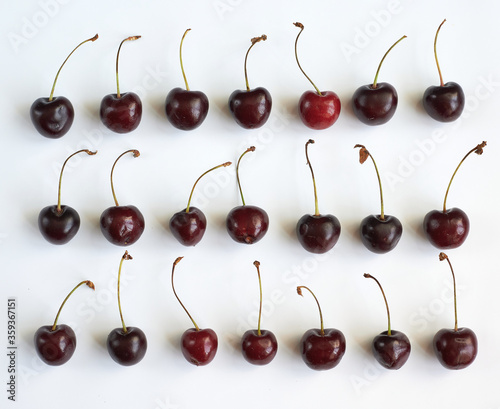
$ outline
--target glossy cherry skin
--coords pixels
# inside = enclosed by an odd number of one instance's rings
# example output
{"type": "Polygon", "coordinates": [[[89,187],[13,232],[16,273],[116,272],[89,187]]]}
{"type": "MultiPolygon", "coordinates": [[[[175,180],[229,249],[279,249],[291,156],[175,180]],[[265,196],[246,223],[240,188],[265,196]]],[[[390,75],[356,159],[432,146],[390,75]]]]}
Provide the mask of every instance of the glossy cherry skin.
{"type": "Polygon", "coordinates": [[[71,103],[67,98],[60,96],[54,97],[51,102],[48,97],[37,98],[31,106],[30,111],[30,117],[34,126],[39,133],[47,138],[56,139],[61,137],[67,133],[71,127],[74,119],[74,109],[71,103]]]}
{"type": "Polygon", "coordinates": [[[237,242],[247,244],[252,244],[257,242],[264,237],[268,230],[269,224],[269,218],[267,212],[257,206],[247,205],[242,206],[237,206],[230,211],[226,219],[226,228],[231,238],[237,242]]]}
{"type": "Polygon", "coordinates": [[[172,216],[169,223],[171,232],[180,243],[186,246],[194,246],[200,242],[205,232],[207,223],[206,218],[203,212],[194,206],[190,206],[188,213],[185,209],[176,213],[172,216]]]}
{"type": "Polygon", "coordinates": [[[108,94],[102,99],[100,107],[100,119],[105,126],[112,131],[118,133],[127,133],[133,131],[139,126],[142,116],[142,103],[138,95],[132,92],[127,92],[120,95],[119,99],[116,94],[108,94]]]}
{"type": "Polygon", "coordinates": [[[76,336],[72,328],[67,325],[63,324],[61,325],[57,325],[54,331],[52,331],[52,325],[42,326],[36,332],[34,336],[35,349],[40,359],[48,365],[57,366],[64,364],[72,357],[76,347],[76,336]]]}
{"type": "Polygon", "coordinates": [[[49,242],[53,244],[60,245],[67,243],[75,236],[79,229],[80,225],[80,218],[76,210],[71,207],[64,205],[61,206],[61,211],[57,212],[57,205],[53,205],[43,208],[40,212],[38,218],[38,227],[43,237],[49,242]]]}
{"type": "Polygon", "coordinates": [[[478,349],[478,344],[476,335],[471,329],[463,327],[456,330],[452,329],[442,329],[435,334],[433,341],[433,348],[440,363],[447,369],[463,369],[473,363],[477,355],[478,349]]]}
{"type": "Polygon", "coordinates": [[[461,86],[454,82],[448,82],[441,86],[431,86],[426,89],[423,98],[423,106],[427,113],[434,119],[441,122],[452,122],[459,118],[463,111],[465,104],[465,95],[461,86]]]}
{"type": "Polygon", "coordinates": [[[111,331],[107,338],[106,344],[108,352],[112,359],[119,364],[125,366],[130,366],[139,363],[145,356],[147,349],[147,340],[143,331],[136,327],[127,327],[127,332],[125,333],[122,326],[111,331]]]}
{"type": "Polygon", "coordinates": [[[296,233],[299,241],[303,248],[312,253],[320,254],[325,253],[333,248],[337,242],[341,232],[341,228],[339,220],[334,216],[330,214],[322,215],[314,215],[306,214],[299,219],[296,228],[296,233]]]}
{"type": "Polygon", "coordinates": [[[230,95],[228,103],[231,114],[237,123],[242,127],[246,129],[255,129],[264,125],[269,118],[272,106],[272,99],[268,90],[262,87],[259,87],[249,91],[243,90],[236,90],[230,95]]]}
{"type": "Polygon", "coordinates": [[[396,110],[398,102],[398,96],[394,87],[388,83],[382,82],[377,84],[376,88],[373,88],[373,84],[365,85],[358,88],[353,95],[352,106],[354,113],[360,121],[368,125],[379,125],[384,124],[392,118],[396,110]]]}
{"type": "Polygon", "coordinates": [[[102,214],[100,220],[100,225],[101,231],[106,239],[113,244],[120,246],[127,246],[136,242],[141,236],[145,227],[145,220],[138,208],[132,205],[126,206],[115,206],[107,208],[102,214]]]}
{"type": "Polygon", "coordinates": [[[424,219],[423,226],[426,237],[434,246],[440,249],[452,249],[461,246],[467,237],[470,229],[470,223],[468,217],[465,212],[458,208],[450,208],[445,211],[433,210],[427,213],[424,219]]]}
{"type": "Polygon", "coordinates": [[[330,328],[324,330],[323,336],[320,329],[311,329],[305,332],[300,341],[300,349],[302,358],[308,367],[315,370],[328,370],[333,368],[339,364],[345,352],[346,346],[345,338],[342,332],[336,329],[330,328]]]}
{"type": "Polygon", "coordinates": [[[331,91],[321,91],[321,95],[314,91],[309,90],[303,93],[299,101],[299,116],[304,124],[311,129],[320,130],[326,129],[333,125],[338,119],[341,109],[341,103],[337,94],[331,91]]]}
{"type": "Polygon", "coordinates": [[[201,125],[207,116],[209,107],[209,102],[207,97],[202,91],[188,91],[179,87],[171,90],[166,97],[165,109],[167,118],[173,126],[181,130],[191,130],[195,129],[201,125]]]}
{"type": "Polygon", "coordinates": [[[368,250],[378,254],[384,254],[394,249],[398,243],[402,235],[402,224],[396,217],[389,215],[384,215],[384,220],[380,219],[380,215],[370,215],[363,219],[360,225],[360,234],[362,242],[368,250]]]}
{"type": "Polygon", "coordinates": [[[203,366],[209,364],[214,358],[217,352],[218,346],[218,338],[215,332],[211,329],[203,329],[197,330],[194,328],[190,328],[184,332],[181,338],[181,348],[183,355],[187,361],[196,366],[203,366]]]}
{"type": "Polygon", "coordinates": [[[265,365],[270,363],[276,355],[278,349],[278,345],[276,337],[271,331],[265,330],[261,330],[261,335],[259,335],[257,330],[249,330],[244,333],[241,342],[242,354],[246,361],[255,365],[265,365]]]}
{"type": "Polygon", "coordinates": [[[411,345],[409,339],[404,333],[395,330],[391,330],[391,335],[388,335],[388,331],[385,331],[375,337],[372,343],[372,352],[375,358],[381,365],[387,369],[396,370],[401,368],[405,364],[409,357],[411,350],[411,345]]]}

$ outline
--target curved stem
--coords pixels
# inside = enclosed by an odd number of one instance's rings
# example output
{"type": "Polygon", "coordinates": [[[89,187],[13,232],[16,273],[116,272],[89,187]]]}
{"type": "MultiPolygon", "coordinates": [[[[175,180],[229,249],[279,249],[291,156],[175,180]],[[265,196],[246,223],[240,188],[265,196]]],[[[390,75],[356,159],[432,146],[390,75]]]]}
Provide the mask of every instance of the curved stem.
{"type": "Polygon", "coordinates": [[[454,300],[455,321],[455,323],[454,330],[457,331],[458,329],[457,309],[456,290],[456,283],[454,271],[450,261],[447,255],[446,254],[441,252],[439,255],[439,260],[441,261],[446,260],[448,263],[451,270],[452,275],[453,279],[454,300]]]}
{"type": "Polygon", "coordinates": [[[116,164],[121,157],[128,153],[133,153],[133,157],[138,157],[140,156],[140,152],[138,150],[132,149],[124,152],[116,159],[112,167],[110,176],[111,186],[113,198],[116,206],[119,206],[115,193],[113,181],[113,174],[116,164]]]}
{"type": "Polygon", "coordinates": [[[244,71],[246,86],[247,91],[250,91],[250,87],[249,85],[247,71],[247,61],[248,55],[252,47],[258,42],[267,40],[267,36],[265,35],[261,35],[263,36],[252,38],[251,41],[251,45],[247,51],[244,62],[244,71]]]}
{"type": "Polygon", "coordinates": [[[89,155],[93,155],[97,154],[97,151],[92,152],[92,151],[86,149],[82,149],[74,153],[67,158],[63,164],[60,174],[58,188],[58,194],[57,209],[57,213],[61,213],[61,190],[62,178],[63,172],[67,162],[68,162],[70,158],[71,158],[77,154],[84,152],[88,154],[89,155]]]}
{"type": "Polygon", "coordinates": [[[302,23],[296,22],[294,23],[293,23],[296,27],[300,28],[300,31],[296,38],[295,45],[295,57],[300,70],[301,70],[304,75],[309,81],[313,86],[319,95],[322,96],[321,92],[318,88],[305,72],[302,68],[301,66],[298,58],[297,47],[299,37],[304,29],[304,27],[302,23]]]}
{"type": "Polygon", "coordinates": [[[440,81],[440,85],[443,86],[444,84],[440,67],[437,54],[437,41],[439,32],[442,26],[446,21],[446,19],[444,19],[437,29],[434,42],[434,53],[437,67],[439,75],[440,81]]]}
{"type": "Polygon", "coordinates": [[[259,282],[260,298],[259,308],[258,325],[257,332],[258,336],[261,336],[261,326],[262,306],[262,302],[263,298],[262,293],[262,288],[260,272],[259,266],[260,268],[260,262],[258,261],[254,261],[254,263],[253,263],[257,270],[258,278],[259,282]]]}
{"type": "Polygon", "coordinates": [[[54,323],[51,329],[51,331],[55,331],[57,324],[58,319],[63,307],[68,299],[73,293],[76,289],[85,284],[90,288],[94,290],[95,290],[95,287],[93,282],[88,280],[84,280],[75,286],[71,292],[67,295],[60,307],[55,318],[54,323]]]}
{"type": "Polygon", "coordinates": [[[174,286],[174,282],[173,280],[174,276],[175,266],[181,261],[183,257],[177,257],[173,264],[172,268],[171,279],[171,283],[174,294],[180,304],[191,320],[197,332],[198,331],[200,330],[198,326],[190,314],[187,309],[183,304],[177,294],[174,286]]]}
{"type": "Polygon", "coordinates": [[[123,329],[124,333],[127,333],[128,331],[124,321],[122,311],[120,297],[120,282],[122,265],[124,260],[132,260],[132,256],[129,255],[128,251],[125,251],[124,255],[122,257],[119,265],[119,269],[117,283],[117,294],[119,311],[123,329]]]}
{"type": "Polygon", "coordinates": [[[374,80],[372,87],[372,88],[376,88],[377,84],[378,77],[382,64],[386,57],[393,48],[401,41],[408,36],[404,35],[397,41],[392,45],[384,55],[378,66],[374,80]]]}
{"type": "Polygon", "coordinates": [[[381,180],[377,165],[374,159],[367,149],[366,149],[364,145],[360,145],[358,144],[353,148],[360,148],[360,158],[359,160],[362,165],[365,162],[368,157],[370,157],[374,165],[379,185],[381,208],[380,220],[385,220],[384,209],[383,194],[381,180]]]}
{"type": "Polygon", "coordinates": [[[200,179],[205,175],[210,172],[221,167],[226,167],[232,164],[232,162],[226,162],[224,163],[219,165],[212,168],[205,172],[198,178],[194,184],[189,197],[188,202],[186,209],[186,213],[188,213],[189,212],[190,204],[193,194],[195,188],[200,179]]]}
{"type": "Polygon", "coordinates": [[[302,291],[301,291],[303,288],[307,290],[311,293],[315,300],[317,304],[319,311],[320,319],[320,323],[321,327],[320,328],[321,336],[324,336],[324,325],[322,311],[318,300],[314,293],[307,287],[305,286],[298,286],[297,289],[297,293],[301,296],[303,296],[302,291]]]}
{"type": "Polygon", "coordinates": [[[117,98],[120,98],[119,79],[118,72],[118,64],[120,51],[122,46],[125,41],[132,41],[141,38],[140,34],[135,36],[131,36],[123,40],[122,41],[119,46],[117,53],[116,62],[116,74],[117,94],[117,98]]]}
{"type": "Polygon", "coordinates": [[[49,101],[52,101],[56,83],[59,75],[62,68],[73,53],[82,45],[87,42],[92,41],[92,42],[98,39],[98,34],[95,35],[95,36],[84,41],[74,48],[72,52],[69,54],[60,67],[56,74],[51,91],[49,97],[49,101]]]}
{"type": "Polygon", "coordinates": [[[237,181],[243,206],[245,205],[245,202],[241,186],[239,175],[239,165],[242,158],[246,153],[255,151],[255,147],[254,146],[250,146],[246,151],[242,153],[238,160],[236,168],[236,173],[237,181]]]}
{"type": "Polygon", "coordinates": [[[189,88],[183,65],[182,54],[182,47],[184,39],[186,35],[191,29],[190,28],[185,31],[183,36],[181,40],[179,52],[181,69],[187,91],[191,90],[189,88]]]}
{"type": "Polygon", "coordinates": [[[315,216],[320,216],[318,204],[317,191],[313,169],[308,156],[308,145],[311,144],[315,143],[315,141],[311,139],[309,139],[305,146],[305,152],[307,163],[309,167],[311,172],[314,190],[315,204],[315,216]]]}
{"type": "Polygon", "coordinates": [[[391,336],[391,325],[389,308],[387,300],[383,289],[379,281],[374,277],[367,273],[365,273],[364,276],[366,278],[372,278],[378,285],[382,293],[386,307],[387,311],[388,321],[388,335],[391,336]]]}
{"type": "Polygon", "coordinates": [[[458,170],[467,157],[472,153],[475,153],[481,156],[483,152],[483,148],[487,145],[486,141],[484,141],[480,144],[479,144],[474,148],[469,151],[460,162],[459,164],[455,170],[451,178],[446,191],[444,199],[443,208],[443,212],[446,212],[446,207],[447,197],[453,180],[458,170]]]}

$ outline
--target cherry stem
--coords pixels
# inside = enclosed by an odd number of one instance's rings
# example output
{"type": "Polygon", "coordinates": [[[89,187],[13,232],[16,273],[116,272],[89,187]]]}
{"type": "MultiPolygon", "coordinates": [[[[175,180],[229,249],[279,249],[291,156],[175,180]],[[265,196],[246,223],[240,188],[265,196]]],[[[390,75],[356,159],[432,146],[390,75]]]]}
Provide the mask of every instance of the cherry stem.
{"type": "Polygon", "coordinates": [[[62,178],[63,172],[67,162],[68,162],[70,158],[71,158],[77,154],[84,152],[88,154],[89,155],[93,155],[97,154],[97,151],[92,152],[92,151],[85,149],[76,152],[69,156],[65,161],[61,169],[58,188],[58,192],[57,213],[60,214],[61,212],[61,190],[62,178]]]}
{"type": "Polygon", "coordinates": [[[131,36],[123,40],[122,41],[119,46],[117,53],[116,62],[116,74],[117,94],[117,98],[120,98],[119,80],[118,71],[118,64],[120,51],[122,46],[125,41],[133,41],[138,39],[142,37],[139,35],[135,35],[137,36],[131,36]]]}
{"type": "Polygon", "coordinates": [[[238,160],[236,168],[236,173],[237,181],[243,206],[245,205],[245,202],[241,186],[239,175],[239,165],[242,158],[246,153],[255,151],[255,147],[254,146],[250,146],[246,151],[242,153],[238,160]]]}
{"type": "Polygon", "coordinates": [[[189,27],[184,33],[184,34],[181,40],[180,45],[179,54],[180,58],[180,62],[182,73],[187,91],[191,90],[189,88],[183,65],[182,54],[182,47],[184,39],[186,35],[191,29],[189,27]]]}
{"type": "Polygon", "coordinates": [[[360,148],[360,158],[359,160],[362,165],[365,162],[368,157],[370,157],[374,165],[379,185],[380,196],[381,208],[380,220],[385,220],[384,209],[383,194],[381,180],[377,165],[374,159],[367,149],[366,149],[364,145],[357,144],[354,148],[360,148]]]}
{"type": "Polygon", "coordinates": [[[122,257],[119,265],[119,269],[117,283],[117,294],[119,311],[123,329],[124,333],[127,333],[128,331],[124,321],[122,311],[120,297],[120,281],[122,266],[124,260],[132,260],[132,256],[130,255],[129,255],[128,251],[125,251],[124,255],[122,257]]]}
{"type": "Polygon", "coordinates": [[[302,291],[302,289],[305,289],[309,291],[314,298],[317,304],[319,310],[320,320],[320,328],[321,336],[324,336],[324,324],[323,320],[322,311],[318,300],[314,293],[308,287],[304,286],[298,286],[297,289],[297,293],[301,296],[303,296],[302,291]]]}
{"type": "Polygon", "coordinates": [[[254,261],[254,263],[253,263],[257,270],[258,278],[259,282],[260,298],[259,308],[258,325],[257,332],[258,336],[261,336],[261,325],[262,305],[262,301],[263,297],[262,294],[262,288],[260,272],[259,266],[260,268],[260,262],[258,261],[254,261]]]}
{"type": "Polygon", "coordinates": [[[244,71],[246,86],[247,91],[250,91],[250,88],[248,80],[247,69],[247,61],[248,55],[252,47],[258,42],[267,40],[267,36],[265,34],[259,37],[255,37],[251,39],[251,45],[247,51],[244,62],[244,71]]]}
{"type": "Polygon", "coordinates": [[[458,170],[467,157],[472,153],[475,153],[481,156],[483,152],[483,148],[487,145],[487,141],[484,141],[480,144],[479,144],[468,152],[460,162],[453,174],[448,185],[445,195],[444,200],[443,208],[443,212],[446,212],[446,204],[449,191],[453,180],[458,170]]]}
{"type": "Polygon", "coordinates": [[[446,21],[446,19],[444,19],[437,29],[434,42],[434,53],[437,67],[439,75],[440,81],[440,85],[443,86],[444,86],[444,84],[440,67],[437,54],[437,41],[439,32],[442,26],[446,21]]]}
{"type": "Polygon", "coordinates": [[[380,283],[376,278],[371,275],[367,273],[365,273],[364,276],[366,278],[372,278],[378,285],[382,293],[385,303],[387,311],[388,321],[388,329],[387,333],[390,337],[392,335],[391,332],[391,325],[389,308],[387,300],[383,289],[380,283]]]}
{"type": "Polygon", "coordinates": [[[74,48],[72,52],[69,54],[60,67],[56,74],[53,84],[50,94],[49,99],[49,101],[52,101],[56,83],[59,75],[62,68],[73,53],[82,45],[87,42],[92,41],[92,42],[98,39],[98,34],[95,35],[95,36],[84,41],[74,48]]]}
{"type": "Polygon", "coordinates": [[[295,45],[295,57],[300,70],[301,70],[304,75],[309,81],[317,91],[318,95],[322,96],[322,95],[319,89],[305,72],[301,66],[298,58],[297,47],[299,37],[304,29],[304,25],[303,24],[299,22],[294,22],[296,23],[292,23],[297,27],[300,28],[300,31],[296,38],[295,45]]]}
{"type": "Polygon", "coordinates": [[[113,179],[113,174],[116,164],[121,157],[128,153],[133,153],[133,158],[141,156],[139,151],[135,149],[131,149],[124,152],[116,159],[112,167],[110,178],[111,184],[112,193],[115,203],[116,206],[119,206],[116,196],[114,188],[113,179]]]}
{"type": "Polygon", "coordinates": [[[458,329],[457,309],[456,290],[456,283],[454,271],[450,261],[448,257],[445,253],[441,252],[439,255],[439,260],[441,261],[446,260],[448,263],[451,270],[452,275],[453,279],[454,299],[455,323],[454,330],[457,331],[458,329]]]}
{"type": "Polygon", "coordinates": [[[174,280],[173,282],[175,268],[177,264],[181,261],[183,257],[177,257],[173,264],[172,268],[171,281],[172,288],[175,296],[180,304],[187,314],[191,320],[196,330],[197,331],[201,330],[200,329],[190,314],[187,309],[181,301],[176,292],[174,285],[174,280]]]}
{"type": "Polygon", "coordinates": [[[384,55],[378,66],[374,80],[372,87],[372,88],[376,88],[377,87],[377,83],[378,77],[382,64],[386,57],[393,48],[401,41],[405,38],[407,38],[406,34],[397,41],[392,45],[384,55]]]}
{"type": "Polygon", "coordinates": [[[317,193],[315,178],[312,166],[308,156],[308,145],[313,143],[314,145],[315,141],[311,139],[309,139],[305,146],[305,152],[307,163],[309,167],[311,172],[314,190],[315,204],[315,216],[319,216],[320,215],[319,211],[317,193]]]}
{"type": "Polygon", "coordinates": [[[198,178],[194,184],[189,197],[188,202],[186,209],[186,213],[190,212],[189,211],[190,205],[194,190],[197,184],[202,177],[208,173],[212,171],[221,167],[226,167],[231,165],[233,163],[231,162],[226,162],[224,163],[219,165],[212,168],[205,172],[198,178]]]}
{"type": "Polygon", "coordinates": [[[58,319],[63,307],[68,299],[73,293],[76,289],[85,284],[90,288],[94,290],[95,290],[95,287],[93,282],[88,280],[84,280],[75,286],[71,292],[67,295],[60,307],[55,318],[55,320],[53,326],[52,325],[51,331],[55,331],[56,329],[58,319]]]}

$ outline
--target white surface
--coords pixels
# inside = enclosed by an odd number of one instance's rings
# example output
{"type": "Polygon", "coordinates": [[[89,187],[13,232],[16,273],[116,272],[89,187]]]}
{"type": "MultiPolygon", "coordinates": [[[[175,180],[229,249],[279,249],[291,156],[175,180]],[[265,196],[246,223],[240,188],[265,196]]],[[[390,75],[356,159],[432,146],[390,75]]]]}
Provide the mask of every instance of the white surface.
{"type": "MultiPolygon", "coordinates": [[[[87,2],[44,0],[5,3],[0,14],[3,96],[0,100],[3,139],[0,250],[2,257],[0,297],[4,312],[8,296],[18,298],[18,408],[46,407],[99,408],[110,407],[172,408],[209,407],[310,407],[324,405],[353,408],[380,407],[398,402],[407,408],[471,406],[482,409],[500,408],[497,386],[500,361],[497,294],[499,287],[495,214],[499,206],[497,125],[500,77],[500,57],[493,41],[500,35],[497,20],[500,4],[488,1],[487,13],[468,1],[371,1],[369,6],[337,1],[244,1],[240,0],[87,2]],[[473,228],[464,246],[449,252],[459,287],[459,324],[473,329],[479,338],[479,355],[472,366],[458,373],[442,369],[429,346],[435,331],[453,325],[450,270],[422,235],[420,222],[427,211],[441,206],[448,180],[462,156],[483,139],[489,142],[482,157],[470,156],[456,177],[447,203],[467,211],[473,228]],[[146,217],[146,230],[140,241],[128,249],[135,260],[124,263],[122,300],[126,324],[142,328],[150,340],[145,360],[129,369],[113,363],[103,345],[108,332],[120,324],[115,295],[115,279],[123,250],[106,242],[98,228],[99,213],[112,204],[108,173],[115,158],[130,147],[141,150],[140,159],[123,158],[115,170],[115,186],[120,203],[136,205],[146,217]],[[195,199],[210,221],[204,240],[193,249],[178,245],[166,226],[171,215],[185,206],[193,181],[208,168],[225,161],[234,161],[251,144],[258,149],[244,158],[240,170],[247,203],[267,209],[271,222],[268,235],[259,243],[248,247],[234,243],[224,230],[225,214],[240,202],[233,167],[213,173],[200,182],[195,199]],[[295,285],[308,285],[319,296],[326,324],[344,331],[348,351],[337,368],[321,374],[306,368],[296,346],[303,332],[319,323],[313,298],[296,296],[295,285]],[[365,144],[377,161],[383,179],[386,211],[402,220],[404,231],[399,247],[385,256],[370,254],[358,240],[357,227],[364,216],[379,211],[378,188],[372,164],[359,165],[354,143],[365,144]],[[36,133],[27,114],[32,101],[49,93],[57,68],[73,46],[98,32],[100,39],[79,49],[63,69],[55,92],[72,100],[76,114],[72,130],[60,140],[47,140],[36,133]],[[309,151],[317,179],[321,212],[336,214],[343,228],[338,245],[326,256],[314,256],[301,249],[293,233],[296,220],[314,209],[312,185],[303,150],[308,138],[317,140],[309,151]],[[140,128],[128,135],[114,135],[100,125],[96,110],[103,95],[114,92],[114,61],[118,44],[124,37],[137,34],[143,38],[122,48],[120,67],[121,91],[134,90],[143,98],[144,112],[140,128]],[[408,37],[387,57],[378,80],[392,83],[400,93],[397,113],[387,125],[372,128],[359,123],[350,110],[350,97],[358,86],[371,82],[384,51],[405,33],[408,37]],[[60,320],[78,331],[78,346],[74,357],[63,367],[47,367],[36,357],[31,338],[39,326],[51,323],[63,297],[81,279],[93,279],[97,292],[82,288],[68,301],[60,320]],[[268,124],[258,131],[241,130],[228,115],[227,98],[234,89],[244,87],[243,60],[250,38],[265,33],[270,39],[254,47],[249,59],[250,86],[267,86],[273,97],[273,110],[268,124]],[[63,201],[81,213],[81,228],[74,240],[62,248],[45,243],[35,223],[40,209],[57,201],[57,170],[68,155],[84,146],[100,150],[96,157],[76,157],[68,165],[63,182],[63,201]],[[184,64],[191,88],[205,91],[211,103],[208,119],[197,131],[176,131],[163,116],[163,101],[170,88],[183,85],[178,59],[179,40],[187,27],[193,28],[184,41],[184,64]],[[306,129],[296,115],[296,100],[310,86],[294,62],[293,45],[298,32],[294,20],[306,25],[298,47],[302,66],[320,88],[337,91],[343,104],[339,121],[329,130],[317,132],[306,129]],[[438,47],[444,79],[461,83],[468,98],[463,118],[457,123],[441,124],[427,117],[419,102],[426,86],[439,83],[432,50],[435,30],[444,17],[448,19],[441,32],[438,47]],[[185,256],[176,273],[177,291],[201,327],[211,327],[219,334],[220,348],[214,362],[205,368],[192,367],[182,357],[177,340],[191,324],[172,294],[169,281],[172,262],[179,255],[185,256]],[[412,342],[412,355],[401,371],[389,372],[378,366],[368,349],[372,338],[386,327],[385,305],[376,284],[361,277],[367,271],[381,280],[389,300],[394,328],[405,332],[412,342]],[[260,260],[266,304],[263,326],[276,334],[280,345],[276,359],[266,367],[252,367],[241,356],[236,344],[243,331],[256,325],[258,286],[253,260],[260,260]],[[358,49],[351,55],[345,52],[347,44],[358,49]]],[[[0,349],[6,344],[6,314],[0,320],[0,349]]],[[[7,383],[7,362],[2,351],[0,379],[7,383]]],[[[1,393],[1,407],[6,407],[7,394],[1,393]]]]}

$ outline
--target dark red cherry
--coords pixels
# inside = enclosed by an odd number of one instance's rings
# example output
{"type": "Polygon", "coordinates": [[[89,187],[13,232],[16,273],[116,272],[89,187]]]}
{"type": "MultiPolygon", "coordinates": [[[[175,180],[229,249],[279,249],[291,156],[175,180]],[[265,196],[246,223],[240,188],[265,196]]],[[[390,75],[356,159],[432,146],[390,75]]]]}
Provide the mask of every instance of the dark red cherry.
{"type": "Polygon", "coordinates": [[[60,67],[56,75],[51,92],[49,97],[43,97],[36,99],[30,108],[30,118],[36,130],[42,135],[48,138],[55,139],[59,138],[66,134],[71,127],[74,119],[74,109],[72,104],[66,97],[60,96],[54,97],[55,86],[59,75],[62,68],[73,52],[83,44],[90,41],[94,41],[98,39],[97,33],[95,36],[82,42],[76,47],[73,50],[64,61],[60,67]]]}

